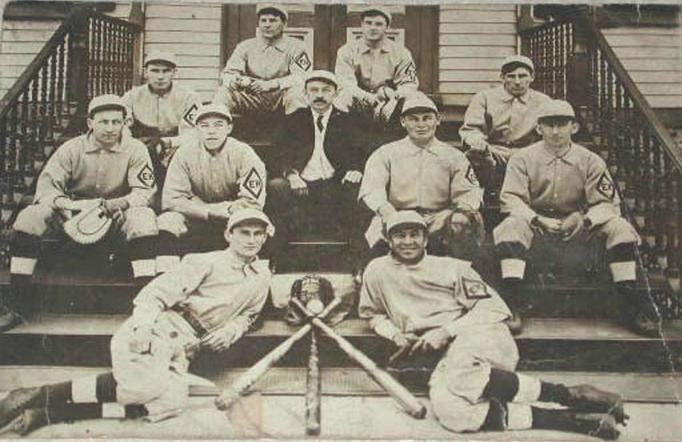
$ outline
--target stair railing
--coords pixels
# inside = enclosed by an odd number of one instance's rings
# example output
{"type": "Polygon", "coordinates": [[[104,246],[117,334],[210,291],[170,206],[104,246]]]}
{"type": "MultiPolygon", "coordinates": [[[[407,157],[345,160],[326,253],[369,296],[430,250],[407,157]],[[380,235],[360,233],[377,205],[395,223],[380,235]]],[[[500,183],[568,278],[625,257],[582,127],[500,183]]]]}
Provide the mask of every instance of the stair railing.
{"type": "Polygon", "coordinates": [[[0,228],[12,224],[22,198],[33,184],[44,163],[65,136],[74,135],[84,130],[88,101],[94,96],[105,93],[121,94],[132,87],[134,52],[134,43],[141,30],[138,25],[99,13],[86,6],[76,6],[51,37],[0,101],[0,177],[1,215],[0,228]]]}
{"type": "MultiPolygon", "coordinates": [[[[680,291],[680,266],[682,259],[682,151],[650,106],[618,58],[603,34],[584,10],[576,10],[568,16],[520,32],[523,52],[533,60],[536,67],[534,87],[556,98],[568,99],[578,111],[580,121],[595,141],[598,152],[605,159],[622,196],[624,209],[642,237],[641,257],[649,279],[666,276],[671,287],[678,295],[680,291]]],[[[681,314],[678,296],[676,301],[670,298],[665,301],[675,317],[681,314]]]]}

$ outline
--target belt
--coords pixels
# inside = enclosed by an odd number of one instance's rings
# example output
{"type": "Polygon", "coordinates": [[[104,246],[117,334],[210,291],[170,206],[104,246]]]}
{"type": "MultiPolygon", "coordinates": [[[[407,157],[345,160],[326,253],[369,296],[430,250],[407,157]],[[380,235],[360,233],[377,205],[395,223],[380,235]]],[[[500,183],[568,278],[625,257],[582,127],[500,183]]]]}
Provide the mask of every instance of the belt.
{"type": "Polygon", "coordinates": [[[184,308],[180,305],[174,305],[169,309],[179,314],[190,326],[195,332],[199,338],[205,336],[208,332],[198,319],[192,314],[192,312],[184,308]]]}

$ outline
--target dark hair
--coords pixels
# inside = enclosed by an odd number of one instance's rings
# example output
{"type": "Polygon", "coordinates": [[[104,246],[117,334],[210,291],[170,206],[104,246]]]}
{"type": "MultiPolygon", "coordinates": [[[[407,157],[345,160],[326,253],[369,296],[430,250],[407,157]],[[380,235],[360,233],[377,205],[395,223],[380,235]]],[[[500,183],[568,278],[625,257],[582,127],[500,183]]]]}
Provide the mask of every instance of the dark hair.
{"type": "Polygon", "coordinates": [[[127,111],[125,107],[121,107],[120,105],[112,104],[104,104],[106,105],[99,106],[91,110],[88,114],[88,118],[91,119],[96,115],[94,114],[101,112],[101,111],[112,110],[117,110],[122,112],[123,116],[124,119],[127,115],[127,111]]]}
{"type": "Polygon", "coordinates": [[[370,9],[361,13],[361,20],[364,20],[364,18],[369,17],[375,17],[379,16],[383,17],[386,21],[387,25],[391,24],[390,23],[390,20],[388,16],[384,13],[376,9],[370,9]]]}
{"type": "Polygon", "coordinates": [[[257,13],[258,17],[268,14],[269,15],[273,15],[279,17],[282,21],[286,23],[287,20],[285,15],[279,9],[272,7],[267,7],[262,9],[257,13]]]}
{"type": "Polygon", "coordinates": [[[525,68],[532,76],[533,74],[533,69],[530,68],[527,64],[515,61],[515,62],[508,63],[503,66],[502,65],[501,71],[502,75],[506,75],[506,74],[515,70],[520,67],[525,68]]]}

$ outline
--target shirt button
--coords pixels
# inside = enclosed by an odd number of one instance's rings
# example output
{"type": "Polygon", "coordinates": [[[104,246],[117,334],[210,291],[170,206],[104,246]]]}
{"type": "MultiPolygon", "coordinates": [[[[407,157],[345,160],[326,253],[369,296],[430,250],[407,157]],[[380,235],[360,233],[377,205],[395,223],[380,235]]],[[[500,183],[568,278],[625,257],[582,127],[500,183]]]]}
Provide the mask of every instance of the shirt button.
{"type": "Polygon", "coordinates": [[[176,331],[171,331],[169,334],[170,338],[174,338],[173,339],[178,337],[178,332],[176,331]]]}

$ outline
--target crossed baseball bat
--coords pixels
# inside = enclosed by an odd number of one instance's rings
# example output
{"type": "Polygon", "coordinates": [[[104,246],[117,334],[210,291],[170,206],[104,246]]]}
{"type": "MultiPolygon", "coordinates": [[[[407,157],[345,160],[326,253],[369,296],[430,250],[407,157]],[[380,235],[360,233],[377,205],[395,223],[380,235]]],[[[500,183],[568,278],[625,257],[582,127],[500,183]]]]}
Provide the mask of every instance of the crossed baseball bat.
{"type": "MultiPolygon", "coordinates": [[[[244,373],[221,394],[215,401],[215,405],[221,410],[226,410],[236,403],[245,392],[251,387],[291,349],[293,345],[305,336],[315,327],[334,340],[337,344],[351,359],[362,367],[370,377],[389,393],[402,407],[408,414],[418,419],[424,418],[426,414],[426,407],[403,386],[347,340],[322,321],[324,318],[342,302],[339,298],[335,298],[318,314],[314,314],[296,298],[292,298],[292,302],[308,318],[308,322],[244,373]]],[[[320,414],[319,405],[320,383],[316,334],[313,334],[308,372],[306,401],[307,405],[306,425],[308,434],[319,434],[320,427],[319,418],[320,414]]]]}

